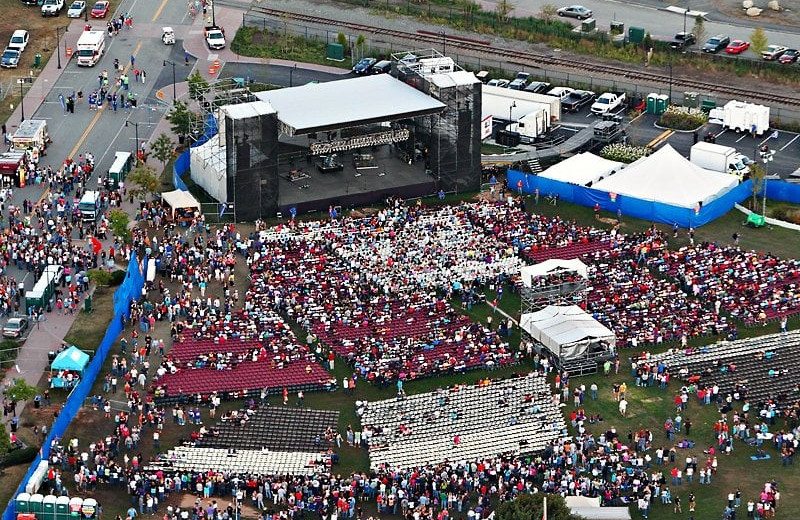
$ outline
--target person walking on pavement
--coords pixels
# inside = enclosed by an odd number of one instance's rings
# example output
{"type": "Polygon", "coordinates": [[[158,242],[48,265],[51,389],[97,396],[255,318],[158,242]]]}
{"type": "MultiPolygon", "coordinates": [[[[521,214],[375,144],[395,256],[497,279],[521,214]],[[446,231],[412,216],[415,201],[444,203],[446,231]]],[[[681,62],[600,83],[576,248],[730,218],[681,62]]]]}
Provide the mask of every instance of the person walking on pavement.
{"type": "Polygon", "coordinates": [[[133,68],[135,63],[135,56],[133,55],[131,55],[130,60],[131,67],[133,68]]]}
{"type": "Polygon", "coordinates": [[[144,84],[146,80],[146,73],[144,69],[142,69],[140,73],[141,82],[144,84]]]}

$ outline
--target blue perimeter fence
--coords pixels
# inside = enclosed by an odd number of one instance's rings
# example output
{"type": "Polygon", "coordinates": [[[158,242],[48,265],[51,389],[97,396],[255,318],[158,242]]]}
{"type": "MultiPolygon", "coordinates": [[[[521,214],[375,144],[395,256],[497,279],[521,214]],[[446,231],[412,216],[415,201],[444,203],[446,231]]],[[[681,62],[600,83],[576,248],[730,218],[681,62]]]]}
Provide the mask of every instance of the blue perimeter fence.
{"type": "MultiPolygon", "coordinates": [[[[604,210],[616,214],[619,209],[623,217],[628,216],[671,225],[676,222],[683,228],[702,226],[717,219],[733,209],[735,203],[739,203],[752,195],[752,182],[748,179],[721,197],[707,204],[693,208],[685,208],[653,201],[644,200],[619,194],[613,195],[605,191],[554,180],[514,170],[507,170],[508,189],[516,191],[520,180],[522,180],[523,193],[532,194],[538,187],[541,198],[549,194],[558,194],[562,200],[592,208],[597,204],[604,210]]],[[[788,183],[769,180],[767,191],[770,198],[770,190],[777,194],[785,191],[775,185],[784,184],[792,188],[798,188],[788,183]]],[[[795,190],[797,200],[800,200],[800,189],[795,190]]]]}
{"type": "Polygon", "coordinates": [[[49,459],[51,443],[53,439],[62,437],[89,395],[92,387],[114,342],[122,330],[122,317],[129,318],[130,303],[140,298],[145,278],[145,272],[142,267],[147,265],[147,256],[141,264],[134,253],[129,263],[125,279],[121,285],[115,292],[113,297],[114,307],[114,314],[104,337],[86,370],[82,379],[72,392],[51,428],[39,454],[33,462],[3,514],[2,520],[15,520],[15,505],[16,495],[24,491],[29,480],[41,461],[49,459]]]}
{"type": "MultiPolygon", "coordinates": [[[[179,155],[174,164],[173,169],[173,184],[176,189],[184,191],[189,191],[182,177],[190,168],[190,160],[191,154],[189,148],[179,155]]],[[[212,114],[207,114],[204,126],[204,133],[196,142],[190,145],[190,149],[206,143],[212,137],[218,133],[218,125],[216,119],[212,114]]]]}

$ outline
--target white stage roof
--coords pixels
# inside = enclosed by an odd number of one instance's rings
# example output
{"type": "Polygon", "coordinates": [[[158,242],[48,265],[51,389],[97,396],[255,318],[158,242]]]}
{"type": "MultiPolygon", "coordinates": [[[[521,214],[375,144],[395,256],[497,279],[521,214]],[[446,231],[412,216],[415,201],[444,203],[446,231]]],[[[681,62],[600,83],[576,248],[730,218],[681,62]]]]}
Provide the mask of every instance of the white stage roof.
{"type": "Polygon", "coordinates": [[[192,208],[196,208],[199,212],[201,208],[200,204],[190,192],[181,190],[176,190],[162,193],[162,200],[172,208],[172,214],[174,217],[175,209],[192,208]]]}
{"type": "Polygon", "coordinates": [[[267,102],[277,111],[279,119],[292,135],[313,133],[425,115],[441,112],[447,106],[439,101],[387,74],[368,76],[254,93],[261,100],[267,102]]]}
{"type": "Polygon", "coordinates": [[[665,146],[648,157],[638,160],[616,174],[594,184],[593,188],[600,190],[629,196],[648,201],[653,201],[685,208],[695,208],[699,202],[706,204],[716,199],[738,185],[739,181],[736,176],[704,169],[692,163],[682,156],[669,145],[665,146]]]}
{"type": "Polygon", "coordinates": [[[549,274],[568,271],[573,271],[585,279],[588,277],[587,267],[583,262],[578,259],[569,260],[555,259],[549,259],[537,264],[524,267],[519,271],[524,285],[530,287],[532,283],[532,278],[549,275],[549,274]]]}
{"type": "Polygon", "coordinates": [[[461,70],[428,75],[426,78],[435,85],[440,88],[446,88],[456,86],[465,86],[472,85],[479,82],[479,81],[472,72],[461,70]]]}
{"type": "Polygon", "coordinates": [[[256,101],[246,103],[226,105],[220,107],[220,110],[233,119],[241,119],[276,113],[275,109],[268,103],[263,101],[256,101]]]}
{"type": "Polygon", "coordinates": [[[591,182],[594,183],[610,175],[619,171],[624,167],[623,163],[609,160],[593,154],[589,152],[586,152],[573,156],[548,168],[538,175],[541,177],[564,182],[584,186],[591,182]]]}
{"type": "Polygon", "coordinates": [[[586,352],[592,342],[606,342],[611,347],[615,347],[615,336],[613,332],[600,323],[578,306],[554,306],[550,305],[537,312],[522,314],[519,326],[534,339],[555,354],[566,360],[578,358],[586,352]]]}

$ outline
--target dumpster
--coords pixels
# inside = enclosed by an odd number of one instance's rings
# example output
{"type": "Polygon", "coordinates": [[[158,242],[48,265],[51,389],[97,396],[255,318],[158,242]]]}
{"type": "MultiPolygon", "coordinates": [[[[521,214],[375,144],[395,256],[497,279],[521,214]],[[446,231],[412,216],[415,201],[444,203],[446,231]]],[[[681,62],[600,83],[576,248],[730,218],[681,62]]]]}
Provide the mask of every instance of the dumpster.
{"type": "Polygon", "coordinates": [[[84,310],[87,314],[92,312],[92,296],[88,293],[84,301],[84,310]]]}
{"type": "Polygon", "coordinates": [[[70,516],[69,505],[70,498],[66,496],[58,496],[56,503],[56,514],[55,516],[56,520],[70,520],[70,516]]]}
{"type": "Polygon", "coordinates": [[[76,518],[80,517],[83,500],[81,497],[72,497],[69,502],[69,510],[71,518],[76,518]]]}
{"type": "Polygon", "coordinates": [[[55,510],[57,497],[54,495],[47,495],[43,498],[42,507],[42,512],[40,516],[39,514],[38,520],[55,520],[55,510]]]}
{"type": "Polygon", "coordinates": [[[29,513],[29,508],[30,494],[22,492],[18,494],[15,500],[15,507],[16,513],[29,513]]]}
{"type": "Polygon", "coordinates": [[[709,113],[712,109],[716,108],[716,103],[714,100],[704,99],[701,103],[701,110],[706,113],[709,113]]]}
{"type": "Polygon", "coordinates": [[[746,220],[746,224],[756,228],[763,227],[765,224],[765,216],[754,213],[750,213],[746,220]]]}
{"type": "Polygon", "coordinates": [[[29,512],[37,515],[37,519],[41,515],[42,511],[42,504],[44,497],[43,495],[36,493],[38,494],[34,494],[30,497],[29,504],[29,512]]]}
{"type": "Polygon", "coordinates": [[[37,69],[41,67],[41,64],[42,56],[39,52],[34,55],[34,68],[37,69]]]}

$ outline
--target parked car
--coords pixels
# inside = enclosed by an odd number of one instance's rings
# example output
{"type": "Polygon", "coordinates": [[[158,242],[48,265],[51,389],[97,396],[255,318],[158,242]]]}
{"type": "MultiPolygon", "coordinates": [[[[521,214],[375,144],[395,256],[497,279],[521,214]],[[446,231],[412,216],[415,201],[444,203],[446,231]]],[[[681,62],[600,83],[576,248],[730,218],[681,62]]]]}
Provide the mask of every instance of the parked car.
{"type": "Polygon", "coordinates": [[[109,11],[110,6],[110,2],[106,0],[102,0],[95,3],[90,13],[93,18],[105,18],[109,11]]]}
{"type": "Polygon", "coordinates": [[[579,20],[587,19],[592,17],[592,11],[584,6],[580,5],[573,5],[560,8],[557,11],[558,16],[575,18],[579,20]]]}
{"type": "Polygon", "coordinates": [[[778,59],[788,50],[787,47],[779,45],[769,45],[762,53],[762,59],[769,61],[773,61],[778,59]]]}
{"type": "Polygon", "coordinates": [[[79,18],[83,16],[86,8],[86,2],[83,0],[76,0],[71,3],[68,9],[67,14],[68,18],[79,18]]]}
{"type": "Polygon", "coordinates": [[[685,32],[678,32],[673,38],[670,43],[670,48],[677,50],[683,50],[687,47],[696,43],[696,37],[693,33],[685,32]]]}
{"type": "Polygon", "coordinates": [[[21,54],[19,50],[6,48],[3,52],[2,56],[0,58],[0,67],[7,68],[17,68],[20,60],[21,54]]]}
{"type": "Polygon", "coordinates": [[[503,88],[507,88],[510,83],[510,81],[505,79],[492,79],[486,84],[489,86],[493,86],[503,88]]]}
{"type": "Polygon", "coordinates": [[[361,59],[353,66],[352,71],[356,74],[368,74],[372,66],[376,64],[378,60],[374,58],[366,57],[361,59]]]}
{"type": "Polygon", "coordinates": [[[701,51],[708,53],[716,53],[726,48],[730,41],[729,36],[725,35],[717,35],[707,40],[703,46],[701,51]]]}
{"type": "Polygon", "coordinates": [[[518,72],[514,80],[509,84],[508,88],[515,90],[523,90],[527,85],[527,83],[530,77],[529,73],[522,72],[518,72]]]}
{"type": "Polygon", "coordinates": [[[726,53],[731,54],[739,54],[747,50],[750,46],[750,42],[745,41],[736,39],[732,41],[727,45],[725,49],[726,53]]]}
{"type": "Polygon", "coordinates": [[[547,82],[536,81],[531,83],[524,89],[526,92],[537,93],[544,93],[548,91],[552,86],[551,84],[547,82]]]}
{"type": "Polygon", "coordinates": [[[561,103],[561,107],[564,112],[577,112],[583,107],[588,105],[594,101],[596,97],[596,93],[591,91],[581,90],[575,90],[566,97],[566,99],[562,99],[561,103]]]}
{"type": "Polygon", "coordinates": [[[21,54],[26,48],[29,41],[29,34],[27,30],[19,29],[15,30],[11,37],[7,48],[19,50],[21,54]]]}
{"type": "Polygon", "coordinates": [[[796,62],[800,56],[800,50],[794,49],[788,49],[779,57],[778,61],[783,64],[791,64],[796,62]]]}
{"type": "Polygon", "coordinates": [[[10,318],[7,322],[2,331],[2,335],[5,337],[14,338],[21,338],[27,329],[29,324],[27,318],[21,317],[10,318]]]}
{"type": "Polygon", "coordinates": [[[64,5],[64,0],[44,0],[44,3],[42,4],[41,11],[42,16],[58,16],[63,9],[64,5]]]}
{"type": "Polygon", "coordinates": [[[375,74],[387,73],[391,71],[391,61],[387,60],[381,60],[372,66],[370,73],[375,74]]]}

